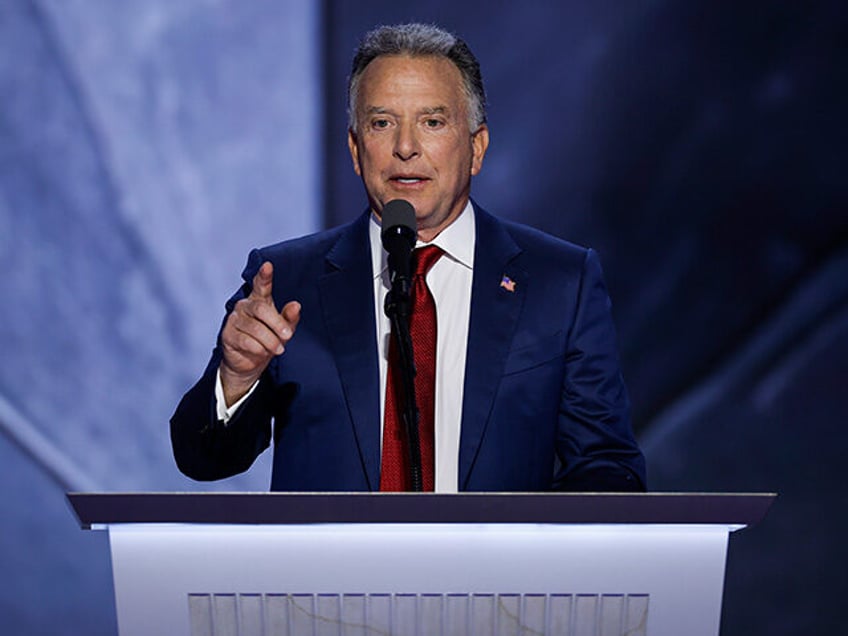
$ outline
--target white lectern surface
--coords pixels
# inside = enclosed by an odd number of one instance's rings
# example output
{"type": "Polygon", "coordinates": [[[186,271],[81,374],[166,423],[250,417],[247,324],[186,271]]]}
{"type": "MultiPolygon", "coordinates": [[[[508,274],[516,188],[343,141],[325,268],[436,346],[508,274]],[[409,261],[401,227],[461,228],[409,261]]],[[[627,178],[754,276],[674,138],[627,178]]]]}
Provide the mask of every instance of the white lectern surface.
{"type": "Polygon", "coordinates": [[[68,496],[83,526],[109,529],[120,636],[160,634],[196,636],[347,635],[405,635],[560,634],[572,636],[714,636],[718,635],[728,533],[760,520],[774,495],[580,494],[254,494],[72,494],[68,496]]]}

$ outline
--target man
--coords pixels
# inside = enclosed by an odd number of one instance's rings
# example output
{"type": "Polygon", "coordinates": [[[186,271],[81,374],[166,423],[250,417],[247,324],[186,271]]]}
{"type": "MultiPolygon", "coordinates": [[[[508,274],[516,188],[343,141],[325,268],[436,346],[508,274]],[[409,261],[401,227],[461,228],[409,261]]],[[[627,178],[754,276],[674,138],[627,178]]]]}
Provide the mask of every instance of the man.
{"type": "Polygon", "coordinates": [[[391,489],[387,456],[398,437],[388,320],[380,308],[389,285],[379,226],[384,205],[397,198],[411,202],[415,210],[419,245],[438,245],[435,263],[424,276],[435,307],[435,372],[429,431],[431,485],[437,491],[643,490],[645,486],[644,460],[632,436],[627,396],[620,372],[608,299],[595,253],[523,226],[499,221],[470,200],[471,177],[480,172],[489,141],[480,65],[463,41],[435,27],[415,24],[379,28],[366,35],[356,54],[349,83],[349,146],[354,169],[364,183],[370,210],[348,225],[251,252],[244,274],[245,285],[227,304],[228,314],[206,373],[182,400],[171,422],[172,443],[179,468],[193,479],[219,479],[245,470],[274,439],[273,490],[344,491],[391,489]]]}

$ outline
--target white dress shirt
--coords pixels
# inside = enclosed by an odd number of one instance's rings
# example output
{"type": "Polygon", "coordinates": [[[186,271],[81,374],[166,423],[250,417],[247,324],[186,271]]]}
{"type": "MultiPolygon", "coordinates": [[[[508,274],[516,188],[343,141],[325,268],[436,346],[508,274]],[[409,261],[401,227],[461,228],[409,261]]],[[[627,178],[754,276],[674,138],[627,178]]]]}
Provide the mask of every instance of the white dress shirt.
{"type": "MultiPolygon", "coordinates": [[[[438,246],[446,253],[434,263],[425,279],[436,304],[437,328],[435,396],[435,492],[452,493],[458,491],[458,467],[465,366],[468,336],[475,239],[474,207],[469,202],[460,216],[429,244],[438,246]]],[[[387,254],[382,247],[380,236],[381,228],[377,219],[372,215],[370,230],[378,352],[379,356],[381,423],[385,418],[385,399],[390,329],[390,321],[383,309],[385,295],[391,286],[387,266],[387,254]]],[[[427,245],[419,240],[417,247],[427,245]]]]}
{"type": "MultiPolygon", "coordinates": [[[[436,305],[437,333],[435,399],[435,491],[442,493],[458,492],[458,466],[465,369],[470,314],[471,292],[476,231],[473,206],[469,200],[461,215],[429,244],[439,246],[444,252],[427,274],[426,281],[436,305]]],[[[385,296],[390,287],[387,257],[380,238],[381,227],[378,219],[372,214],[369,230],[374,288],[374,303],[379,369],[381,438],[385,412],[385,398],[390,330],[390,322],[383,309],[385,296]]],[[[219,419],[226,423],[257,386],[258,381],[244,397],[229,407],[225,403],[219,370],[216,382],[217,411],[219,419]]],[[[427,245],[419,240],[417,247],[427,245]]]]}

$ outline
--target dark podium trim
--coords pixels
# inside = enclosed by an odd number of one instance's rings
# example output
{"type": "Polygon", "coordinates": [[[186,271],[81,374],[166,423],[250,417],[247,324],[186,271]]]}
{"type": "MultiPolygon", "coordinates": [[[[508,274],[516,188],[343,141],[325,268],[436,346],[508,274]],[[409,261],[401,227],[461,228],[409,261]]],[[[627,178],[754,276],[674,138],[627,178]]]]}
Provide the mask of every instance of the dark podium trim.
{"type": "Polygon", "coordinates": [[[449,494],[417,493],[378,494],[366,493],[68,493],[67,497],[82,527],[87,530],[93,525],[138,523],[240,524],[385,523],[530,523],[575,524],[723,524],[753,525],[762,519],[777,495],[772,493],[739,494],[689,493],[471,493],[449,494]]]}

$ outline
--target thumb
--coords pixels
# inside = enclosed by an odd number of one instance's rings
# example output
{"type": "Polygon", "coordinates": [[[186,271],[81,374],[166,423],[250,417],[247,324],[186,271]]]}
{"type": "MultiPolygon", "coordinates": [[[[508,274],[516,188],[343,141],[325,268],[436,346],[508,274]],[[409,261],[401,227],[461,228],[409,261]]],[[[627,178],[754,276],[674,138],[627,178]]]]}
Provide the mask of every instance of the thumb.
{"type": "Polygon", "coordinates": [[[294,329],[300,320],[301,304],[297,301],[291,301],[285,305],[280,313],[285,320],[289,323],[292,329],[294,329]]]}

